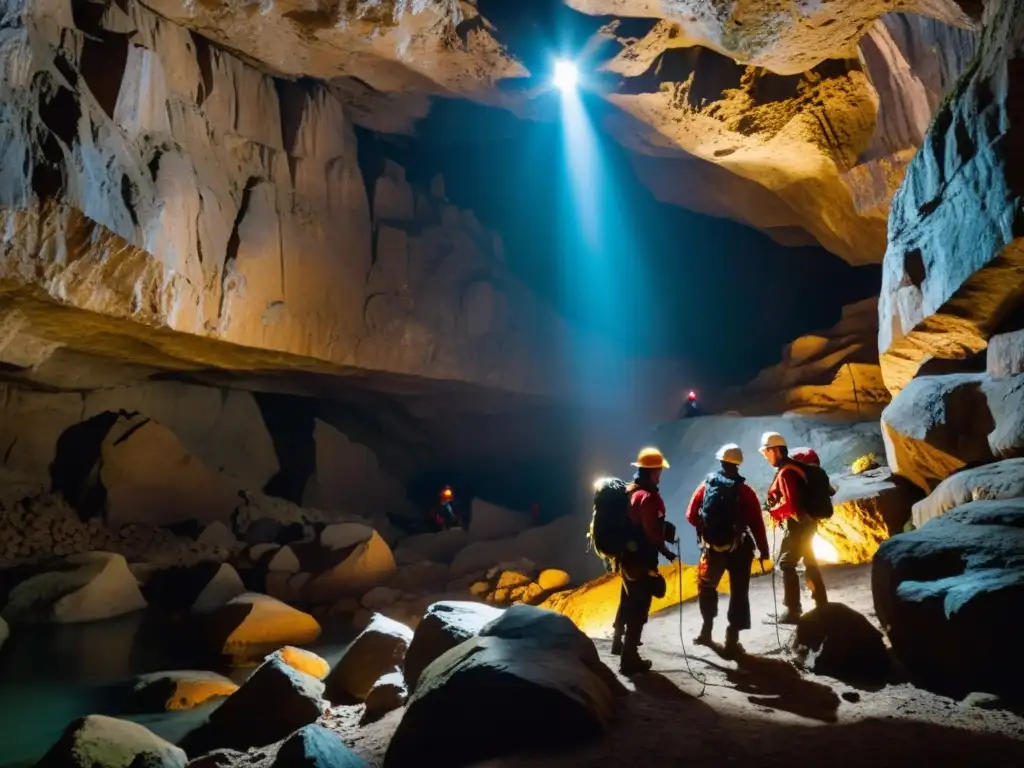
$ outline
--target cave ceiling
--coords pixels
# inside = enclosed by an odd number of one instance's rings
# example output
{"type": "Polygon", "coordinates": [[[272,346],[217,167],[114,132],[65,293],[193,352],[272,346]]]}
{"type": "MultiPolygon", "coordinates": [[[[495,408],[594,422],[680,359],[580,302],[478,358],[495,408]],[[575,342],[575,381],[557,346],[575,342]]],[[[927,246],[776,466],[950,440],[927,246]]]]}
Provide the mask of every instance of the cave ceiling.
{"type": "Polygon", "coordinates": [[[413,134],[435,97],[456,97],[507,110],[525,119],[558,119],[557,101],[547,82],[554,55],[570,53],[578,58],[589,89],[604,98],[601,126],[630,150],[637,174],[660,200],[751,225],[786,245],[819,244],[852,264],[880,263],[885,247],[885,228],[891,197],[940,100],[972,56],[979,3],[939,0],[800,2],[781,0],[570,0],[563,4],[549,0],[450,0],[338,1],[144,0],[151,9],[236,52],[274,75],[328,81],[349,106],[352,119],[373,131],[413,134]]]}

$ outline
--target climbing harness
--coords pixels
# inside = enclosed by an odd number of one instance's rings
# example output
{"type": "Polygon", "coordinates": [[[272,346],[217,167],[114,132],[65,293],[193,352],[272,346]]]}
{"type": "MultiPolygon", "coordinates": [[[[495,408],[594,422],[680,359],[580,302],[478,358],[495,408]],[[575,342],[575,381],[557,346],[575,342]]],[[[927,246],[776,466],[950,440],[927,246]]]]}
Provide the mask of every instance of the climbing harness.
{"type": "Polygon", "coordinates": [[[681,543],[678,538],[674,541],[676,558],[675,564],[677,568],[679,588],[679,609],[678,613],[679,621],[679,637],[681,645],[683,657],[686,665],[687,671],[691,678],[702,686],[700,693],[697,698],[704,696],[708,684],[706,675],[696,673],[692,669],[686,649],[685,642],[683,624],[683,572],[681,556],[681,543]]]}

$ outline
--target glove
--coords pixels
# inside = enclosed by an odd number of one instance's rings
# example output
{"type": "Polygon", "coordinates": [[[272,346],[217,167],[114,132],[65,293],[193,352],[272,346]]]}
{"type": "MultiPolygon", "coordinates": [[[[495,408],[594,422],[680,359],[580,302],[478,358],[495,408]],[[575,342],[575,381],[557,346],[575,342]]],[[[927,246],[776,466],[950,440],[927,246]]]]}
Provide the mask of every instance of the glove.
{"type": "Polygon", "coordinates": [[[677,555],[672,552],[663,553],[669,564],[674,563],[677,559],[677,555]]]}

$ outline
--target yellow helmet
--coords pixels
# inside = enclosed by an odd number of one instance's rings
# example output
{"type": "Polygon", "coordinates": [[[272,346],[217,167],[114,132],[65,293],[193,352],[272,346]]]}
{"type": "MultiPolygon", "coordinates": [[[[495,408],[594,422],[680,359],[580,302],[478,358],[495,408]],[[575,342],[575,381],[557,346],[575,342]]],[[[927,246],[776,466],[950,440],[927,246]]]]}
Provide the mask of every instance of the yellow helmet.
{"type": "Polygon", "coordinates": [[[644,469],[668,469],[670,466],[659,449],[652,447],[646,447],[639,452],[637,460],[631,464],[632,466],[644,469]]]}

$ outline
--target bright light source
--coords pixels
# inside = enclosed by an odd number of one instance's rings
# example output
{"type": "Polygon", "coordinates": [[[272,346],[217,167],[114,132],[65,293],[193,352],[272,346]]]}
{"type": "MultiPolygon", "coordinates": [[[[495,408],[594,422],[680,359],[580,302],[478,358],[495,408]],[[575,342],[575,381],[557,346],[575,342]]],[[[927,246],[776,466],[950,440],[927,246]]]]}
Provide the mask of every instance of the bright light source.
{"type": "Polygon", "coordinates": [[[815,555],[818,561],[824,563],[838,563],[840,560],[840,556],[836,547],[816,533],[812,540],[812,547],[815,555]]]}
{"type": "Polygon", "coordinates": [[[696,400],[697,396],[695,392],[694,391],[690,391],[688,395],[688,399],[692,401],[692,400],[696,400]]]}
{"type": "Polygon", "coordinates": [[[562,91],[569,91],[576,87],[578,80],[578,72],[574,63],[566,60],[556,60],[554,68],[553,82],[555,86],[562,91]]]}
{"type": "Polygon", "coordinates": [[[595,491],[600,489],[609,482],[609,478],[605,477],[601,477],[594,481],[593,487],[595,491]]]}

